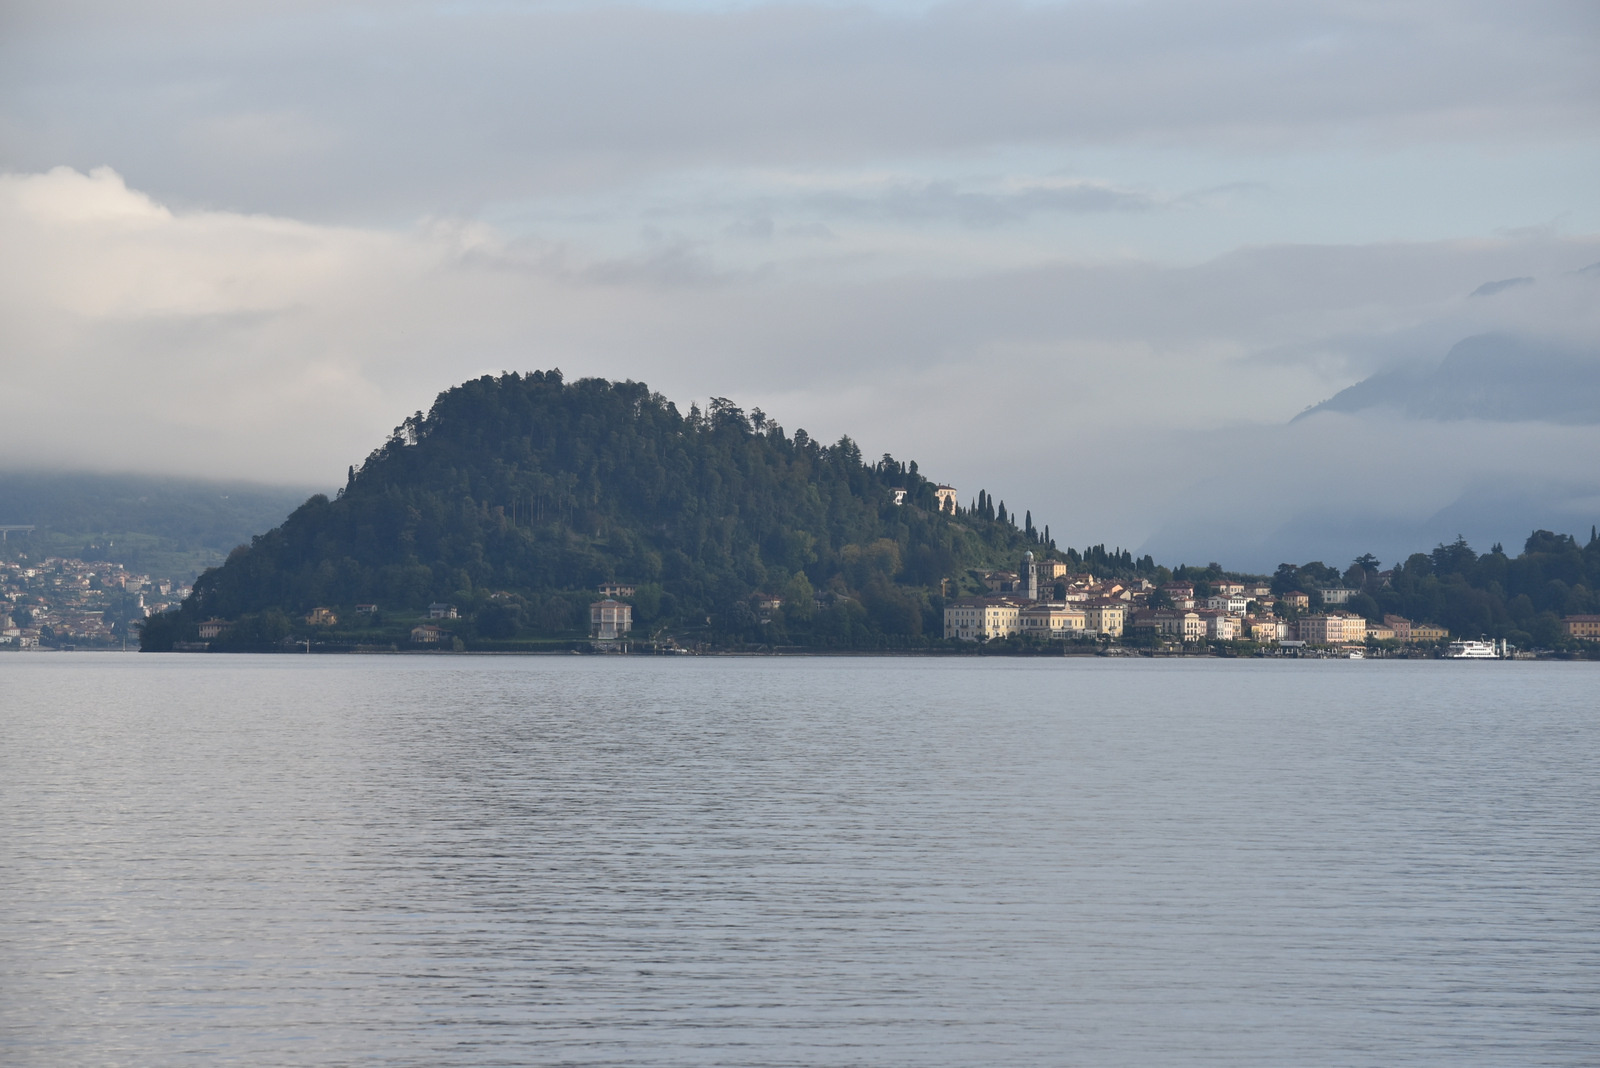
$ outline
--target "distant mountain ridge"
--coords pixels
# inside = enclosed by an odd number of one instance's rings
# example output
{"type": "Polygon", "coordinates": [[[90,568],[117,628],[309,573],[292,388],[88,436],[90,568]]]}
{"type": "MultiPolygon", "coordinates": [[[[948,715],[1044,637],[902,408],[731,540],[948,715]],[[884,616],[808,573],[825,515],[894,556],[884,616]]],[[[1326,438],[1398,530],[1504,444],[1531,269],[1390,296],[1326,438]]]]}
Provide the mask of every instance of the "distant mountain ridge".
{"type": "Polygon", "coordinates": [[[1376,373],[1297,415],[1293,422],[1323,412],[1354,412],[1390,407],[1412,418],[1446,421],[1475,419],[1499,422],[1537,421],[1581,425],[1600,424],[1600,353],[1584,352],[1516,334],[1483,334],[1460,340],[1437,366],[1394,369],[1376,373]]]}
{"type": "Polygon", "coordinates": [[[185,580],[218,563],[230,550],[277,524],[312,493],[314,489],[164,476],[39,470],[0,470],[0,525],[25,525],[37,528],[31,534],[11,536],[6,543],[7,552],[113,560],[138,568],[185,580]]]}

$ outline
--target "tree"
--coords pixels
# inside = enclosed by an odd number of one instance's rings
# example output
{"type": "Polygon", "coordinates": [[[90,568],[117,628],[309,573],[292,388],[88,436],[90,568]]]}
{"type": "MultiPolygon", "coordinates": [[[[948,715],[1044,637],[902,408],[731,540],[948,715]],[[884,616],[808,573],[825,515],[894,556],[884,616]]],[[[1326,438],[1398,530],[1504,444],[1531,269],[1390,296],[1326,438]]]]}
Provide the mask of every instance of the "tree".
{"type": "Polygon", "coordinates": [[[1458,535],[1457,539],[1448,545],[1441,543],[1434,549],[1431,555],[1434,572],[1441,576],[1456,574],[1466,575],[1477,560],[1476,555],[1462,536],[1458,535]]]}
{"type": "Polygon", "coordinates": [[[1577,550],[1576,540],[1569,534],[1556,534],[1550,531],[1540,529],[1532,532],[1526,541],[1524,550],[1525,554],[1544,553],[1563,553],[1577,550]]]}

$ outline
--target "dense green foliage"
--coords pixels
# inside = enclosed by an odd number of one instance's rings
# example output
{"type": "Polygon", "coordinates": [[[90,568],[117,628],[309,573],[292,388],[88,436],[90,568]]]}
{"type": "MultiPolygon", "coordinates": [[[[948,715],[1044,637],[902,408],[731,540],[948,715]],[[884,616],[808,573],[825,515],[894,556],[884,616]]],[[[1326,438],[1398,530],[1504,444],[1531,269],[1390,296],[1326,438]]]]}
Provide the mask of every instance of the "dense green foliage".
{"type": "MultiPolygon", "coordinates": [[[[201,620],[218,617],[231,623],[212,648],[267,648],[291,639],[350,645],[405,644],[430,602],[449,602],[462,613],[443,625],[449,648],[514,649],[583,638],[589,609],[601,582],[631,585],[636,638],[664,635],[686,643],[876,649],[941,646],[944,598],[973,591],[983,568],[1013,568],[1027,548],[1105,578],[1191,581],[1202,596],[1226,574],[1219,565],[1167,567],[1103,545],[1057,552],[1048,532],[982,490],[956,515],[936,511],[935,485],[890,455],[869,463],[848,436],[826,446],[720,397],[685,414],[642,384],[588,379],[568,383],[555,371],[482,378],[442,393],[429,413],[410,416],[350,477],[335,499],[313,495],[284,522],[200,577],[182,609],[147,621],[142,647],[161,650],[196,638],[201,620]],[[306,617],[314,608],[333,608],[339,622],[314,624],[306,617]]],[[[1347,607],[1375,620],[1388,613],[1445,625],[1456,636],[1504,637],[1523,647],[1562,645],[1560,615],[1600,611],[1600,542],[1536,531],[1515,560],[1496,547],[1481,557],[1460,539],[1382,572],[1376,559],[1364,555],[1343,572],[1318,562],[1280,566],[1272,581],[1276,592],[1306,591],[1340,584],[1360,589],[1347,607]]]]}
{"type": "Polygon", "coordinates": [[[1346,607],[1376,621],[1386,614],[1442,625],[1457,637],[1505,638],[1521,648],[1550,648],[1565,645],[1560,619],[1566,615],[1600,613],[1600,537],[1592,530],[1587,544],[1581,547],[1573,536],[1536,529],[1527,539],[1522,553],[1513,559],[1497,544],[1480,557],[1461,537],[1428,553],[1416,553],[1385,574],[1370,554],[1356,559],[1344,573],[1318,562],[1303,565],[1281,564],[1273,580],[1276,593],[1298,588],[1316,597],[1316,587],[1341,584],[1361,591],[1346,607]]]}
{"type": "Polygon", "coordinates": [[[933,484],[890,455],[869,464],[849,437],[827,446],[719,398],[686,414],[642,384],[588,379],[568,383],[555,371],[481,378],[442,393],[430,412],[409,417],[351,476],[335,499],[313,496],[282,524],[201,577],[183,610],[146,626],[147,649],[186,639],[206,616],[235,620],[234,642],[257,646],[278,637],[314,607],[376,604],[393,619],[437,601],[455,603],[465,618],[451,630],[471,642],[582,634],[598,583],[616,581],[639,586],[633,601],[637,629],[705,640],[854,647],[901,647],[942,639],[942,593],[970,567],[1014,564],[1024,548],[1044,548],[1044,534],[987,513],[956,517],[937,512],[933,484]],[[904,505],[894,504],[894,488],[906,490],[904,505]]]}

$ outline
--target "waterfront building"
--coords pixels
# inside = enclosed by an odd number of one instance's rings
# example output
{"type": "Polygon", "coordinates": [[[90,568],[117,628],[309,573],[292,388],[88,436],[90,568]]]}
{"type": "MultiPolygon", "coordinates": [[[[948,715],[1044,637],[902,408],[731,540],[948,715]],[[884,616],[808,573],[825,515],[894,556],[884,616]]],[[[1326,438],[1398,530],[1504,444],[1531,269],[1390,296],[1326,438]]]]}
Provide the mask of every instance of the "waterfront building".
{"type": "Polygon", "coordinates": [[[1360,616],[1345,612],[1336,612],[1305,617],[1298,622],[1298,638],[1312,646],[1335,645],[1364,642],[1366,635],[1366,621],[1360,616]]]}
{"type": "Polygon", "coordinates": [[[1011,636],[1019,632],[1021,607],[1014,599],[1006,597],[969,597],[952,602],[945,607],[945,638],[966,641],[992,640],[1011,636]]]}
{"type": "Polygon", "coordinates": [[[1568,637],[1588,641],[1600,641],[1600,615],[1570,615],[1563,618],[1563,628],[1568,637]]]}
{"type": "Polygon", "coordinates": [[[1285,626],[1279,621],[1271,618],[1251,617],[1245,621],[1244,628],[1249,639],[1260,644],[1276,644],[1284,635],[1285,626]]]}
{"type": "Polygon", "coordinates": [[[1386,614],[1383,618],[1383,624],[1392,630],[1395,639],[1401,642],[1407,642],[1411,640],[1412,622],[1407,618],[1392,614],[1386,614]]]}
{"type": "Polygon", "coordinates": [[[590,604],[591,637],[600,640],[614,640],[630,632],[632,628],[632,605],[610,598],[590,604]]]}
{"type": "Polygon", "coordinates": [[[1150,625],[1161,635],[1175,638],[1186,643],[1204,640],[1206,633],[1206,623],[1199,613],[1190,610],[1172,609],[1159,609],[1137,618],[1135,626],[1142,624],[1150,625]]]}
{"type": "Polygon", "coordinates": [[[1098,634],[1113,637],[1120,637],[1123,633],[1128,609],[1126,603],[1112,599],[1098,599],[1087,602],[1083,607],[1086,628],[1098,634]]]}
{"type": "Polygon", "coordinates": [[[1085,611],[1070,605],[1059,603],[1036,603],[1022,608],[1018,613],[1020,634],[1048,640],[1061,640],[1084,636],[1086,629],[1085,611]]]}

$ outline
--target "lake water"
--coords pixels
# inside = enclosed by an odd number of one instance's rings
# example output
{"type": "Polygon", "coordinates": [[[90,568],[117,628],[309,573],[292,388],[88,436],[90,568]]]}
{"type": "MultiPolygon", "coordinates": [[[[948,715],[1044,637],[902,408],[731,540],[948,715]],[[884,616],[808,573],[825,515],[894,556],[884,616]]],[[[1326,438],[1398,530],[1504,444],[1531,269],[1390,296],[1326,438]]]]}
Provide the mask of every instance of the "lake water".
{"type": "Polygon", "coordinates": [[[1375,1065],[1594,1065],[1600,1055],[1600,664],[809,658],[783,659],[20,655],[0,656],[0,1062],[9,1065],[1375,1065]]]}

